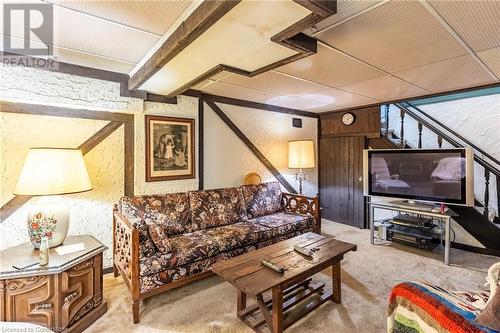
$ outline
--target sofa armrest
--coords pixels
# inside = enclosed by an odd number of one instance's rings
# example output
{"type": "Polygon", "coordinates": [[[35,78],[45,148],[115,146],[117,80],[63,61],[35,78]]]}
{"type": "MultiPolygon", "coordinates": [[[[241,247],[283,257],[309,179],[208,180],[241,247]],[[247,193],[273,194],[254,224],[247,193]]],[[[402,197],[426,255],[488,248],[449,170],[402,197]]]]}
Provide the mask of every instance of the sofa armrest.
{"type": "Polygon", "coordinates": [[[321,216],[318,196],[310,197],[298,194],[289,193],[283,192],[282,197],[283,206],[285,211],[290,212],[310,215],[314,218],[316,227],[316,232],[321,234],[321,216]]]}
{"type": "Polygon", "coordinates": [[[140,291],[139,286],[139,231],[118,210],[115,204],[113,211],[113,262],[115,273],[115,277],[117,272],[122,276],[128,287],[131,293],[133,298],[138,299],[140,291]]]}

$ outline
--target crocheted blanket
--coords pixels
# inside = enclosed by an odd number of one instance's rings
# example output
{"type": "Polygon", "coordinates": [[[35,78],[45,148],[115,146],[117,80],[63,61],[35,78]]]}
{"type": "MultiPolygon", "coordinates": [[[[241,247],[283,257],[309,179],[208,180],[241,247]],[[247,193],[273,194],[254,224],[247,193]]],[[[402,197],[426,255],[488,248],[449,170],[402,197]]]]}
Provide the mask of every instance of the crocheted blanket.
{"type": "Polygon", "coordinates": [[[393,289],[389,298],[388,317],[388,333],[438,333],[447,332],[468,333],[483,332],[492,333],[499,332],[477,324],[474,320],[481,310],[478,304],[485,304],[489,295],[489,291],[470,292],[458,292],[448,291],[436,286],[426,283],[407,282],[396,285],[393,289]]]}

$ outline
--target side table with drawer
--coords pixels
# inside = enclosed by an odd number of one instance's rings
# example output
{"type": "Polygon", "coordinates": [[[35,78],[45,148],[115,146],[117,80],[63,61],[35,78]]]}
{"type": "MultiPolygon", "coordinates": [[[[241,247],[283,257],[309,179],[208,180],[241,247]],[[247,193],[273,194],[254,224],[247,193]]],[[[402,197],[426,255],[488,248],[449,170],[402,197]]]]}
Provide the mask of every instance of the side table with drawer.
{"type": "Polygon", "coordinates": [[[83,243],[85,250],[64,255],[58,255],[54,248],[49,250],[50,255],[49,264],[43,267],[37,265],[20,270],[14,268],[13,266],[19,267],[31,262],[38,262],[39,251],[33,248],[30,242],[13,247],[0,252],[0,321],[28,322],[45,326],[56,332],[81,332],[107,311],[107,305],[103,298],[102,283],[102,260],[103,252],[108,248],[91,236],[83,236],[68,236],[63,245],[83,243]]]}

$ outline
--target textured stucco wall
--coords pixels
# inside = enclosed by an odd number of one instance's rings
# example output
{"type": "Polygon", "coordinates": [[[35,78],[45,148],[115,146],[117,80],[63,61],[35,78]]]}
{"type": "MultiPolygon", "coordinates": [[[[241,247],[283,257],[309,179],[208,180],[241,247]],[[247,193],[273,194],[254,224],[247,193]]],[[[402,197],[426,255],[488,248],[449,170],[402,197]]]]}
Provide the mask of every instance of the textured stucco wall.
{"type": "MultiPolygon", "coordinates": [[[[287,168],[288,140],[309,139],[314,140],[317,149],[317,119],[302,116],[303,128],[292,128],[292,118],[297,116],[223,104],[217,104],[235,124],[278,170],[294,188],[298,189],[298,183],[295,179],[295,171],[287,168]]],[[[218,117],[205,103],[205,141],[207,145],[205,149],[205,187],[210,188],[240,185],[245,175],[253,171],[260,173],[266,181],[271,181],[275,178],[241,141],[218,117]]],[[[316,195],[318,191],[317,180],[317,168],[306,171],[308,179],[304,186],[304,195],[316,195]]]]}
{"type": "MultiPolygon", "coordinates": [[[[111,215],[112,205],[123,194],[123,128],[119,128],[91,151],[84,156],[93,187],[92,191],[83,193],[63,196],[61,198],[71,210],[69,234],[91,234],[109,247],[111,246],[111,215]]],[[[0,113],[1,161],[1,201],[2,205],[13,197],[12,193],[29,148],[34,146],[65,147],[75,147],[79,145],[105,125],[106,121],[100,121],[0,113]]],[[[26,215],[31,201],[0,224],[0,249],[15,245],[27,241],[26,215]]],[[[107,251],[105,261],[106,265],[110,264],[111,252],[107,251]]]]}
{"type": "Polygon", "coordinates": [[[0,96],[1,100],[39,104],[61,105],[70,107],[123,112],[141,112],[143,107],[141,100],[130,98],[120,97],[118,83],[53,72],[49,72],[32,68],[20,67],[0,66],[0,96]]]}
{"type": "MultiPolygon", "coordinates": [[[[136,194],[151,193],[163,193],[189,190],[198,188],[198,179],[178,181],[145,183],[144,113],[195,118],[197,127],[197,98],[181,97],[177,105],[143,102],[142,100],[119,97],[119,83],[111,82],[21,67],[0,67],[0,100],[38,104],[54,105],[93,110],[129,113],[135,114],[135,190],[136,194]]],[[[0,113],[0,173],[1,178],[0,201],[1,205],[10,200],[28,149],[34,146],[44,146],[75,147],[79,145],[104,126],[108,122],[90,120],[0,113]]],[[[87,154],[85,158],[94,189],[89,192],[61,197],[71,208],[71,218],[69,234],[91,234],[111,248],[112,244],[112,206],[123,194],[123,128],[121,127],[104,141],[87,154]]],[[[28,203],[0,224],[0,250],[27,241],[26,216],[28,203]]],[[[109,250],[105,253],[104,266],[111,267],[112,254],[109,250]]]]}
{"type": "Polygon", "coordinates": [[[145,182],[145,119],[144,115],[149,114],[190,118],[195,119],[195,140],[196,158],[198,155],[198,99],[184,96],[179,96],[177,105],[158,103],[144,102],[144,111],[139,115],[135,115],[135,194],[151,194],[175,192],[184,192],[190,190],[194,190],[198,189],[198,176],[197,159],[195,162],[195,179],[153,182],[145,182]]]}

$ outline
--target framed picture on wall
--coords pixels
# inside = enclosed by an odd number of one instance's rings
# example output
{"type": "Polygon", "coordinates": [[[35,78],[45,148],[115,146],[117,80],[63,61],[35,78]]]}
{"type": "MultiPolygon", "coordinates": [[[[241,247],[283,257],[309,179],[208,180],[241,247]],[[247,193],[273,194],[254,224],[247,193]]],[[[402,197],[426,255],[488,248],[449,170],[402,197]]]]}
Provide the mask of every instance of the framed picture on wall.
{"type": "Polygon", "coordinates": [[[160,181],[164,181],[195,178],[194,166],[195,164],[194,129],[194,119],[149,115],[145,115],[146,142],[146,182],[160,181]]]}

